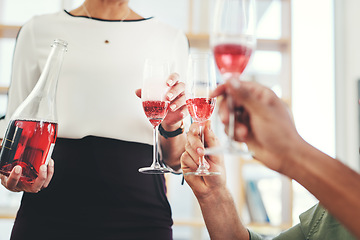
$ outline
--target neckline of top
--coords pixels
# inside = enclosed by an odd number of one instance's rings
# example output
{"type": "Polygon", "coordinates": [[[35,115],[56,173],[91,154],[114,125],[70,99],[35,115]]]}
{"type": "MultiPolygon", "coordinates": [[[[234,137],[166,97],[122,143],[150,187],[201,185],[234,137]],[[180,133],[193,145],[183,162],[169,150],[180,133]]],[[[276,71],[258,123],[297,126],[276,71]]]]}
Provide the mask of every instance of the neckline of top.
{"type": "Polygon", "coordinates": [[[129,20],[110,20],[98,18],[91,17],[91,18],[87,16],[79,16],[71,14],[71,13],[64,9],[64,12],[68,15],[72,17],[79,18],[86,18],[92,20],[102,21],[107,22],[136,22],[149,20],[154,18],[155,17],[150,17],[141,19],[129,20]]]}

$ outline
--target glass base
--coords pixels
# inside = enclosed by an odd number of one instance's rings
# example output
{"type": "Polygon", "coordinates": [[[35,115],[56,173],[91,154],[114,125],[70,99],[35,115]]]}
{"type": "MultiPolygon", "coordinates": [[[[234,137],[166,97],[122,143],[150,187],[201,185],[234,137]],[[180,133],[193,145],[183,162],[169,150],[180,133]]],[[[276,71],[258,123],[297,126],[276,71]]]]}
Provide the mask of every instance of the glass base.
{"type": "Polygon", "coordinates": [[[222,174],[219,172],[210,172],[207,170],[200,170],[202,171],[190,172],[183,174],[187,176],[188,175],[203,176],[214,176],[222,174]]]}
{"type": "Polygon", "coordinates": [[[144,167],[137,170],[141,173],[148,174],[161,174],[173,172],[171,171],[173,170],[166,167],[144,167]]]}
{"type": "Polygon", "coordinates": [[[227,142],[227,144],[223,146],[216,147],[210,148],[205,148],[205,155],[215,155],[228,154],[233,155],[240,156],[245,159],[249,160],[252,159],[253,154],[252,152],[248,150],[247,146],[245,143],[231,142],[227,142]]]}
{"type": "Polygon", "coordinates": [[[189,172],[184,174],[184,175],[188,175],[203,176],[213,176],[222,174],[219,172],[211,172],[203,165],[199,165],[198,169],[194,172],[189,172]]]}

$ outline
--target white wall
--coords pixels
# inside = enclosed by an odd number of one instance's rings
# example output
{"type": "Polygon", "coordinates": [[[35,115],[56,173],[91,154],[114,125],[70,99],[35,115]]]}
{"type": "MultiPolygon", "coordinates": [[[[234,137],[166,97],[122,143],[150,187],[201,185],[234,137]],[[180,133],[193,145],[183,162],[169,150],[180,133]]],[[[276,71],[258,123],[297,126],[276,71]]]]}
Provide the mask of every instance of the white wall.
{"type": "Polygon", "coordinates": [[[360,0],[293,0],[293,59],[293,106],[295,121],[300,134],[309,142],[316,147],[330,155],[338,158],[345,163],[356,170],[360,170],[359,155],[359,103],[357,82],[360,78],[360,0]],[[335,30],[332,29],[332,14],[334,14],[335,30]],[[335,102],[335,109],[331,109],[335,102]],[[328,141],[331,137],[334,141],[328,141]]]}
{"type": "Polygon", "coordinates": [[[334,157],[335,155],[335,90],[334,51],[334,13],[333,0],[292,0],[292,66],[293,70],[292,93],[292,108],[297,129],[302,137],[311,144],[322,151],[334,157]]]}
{"type": "Polygon", "coordinates": [[[335,0],[335,19],[336,26],[335,30],[336,62],[336,123],[337,130],[336,133],[337,157],[355,169],[359,170],[359,129],[358,106],[357,85],[357,80],[360,80],[360,16],[359,12],[360,8],[360,0],[335,0]]]}

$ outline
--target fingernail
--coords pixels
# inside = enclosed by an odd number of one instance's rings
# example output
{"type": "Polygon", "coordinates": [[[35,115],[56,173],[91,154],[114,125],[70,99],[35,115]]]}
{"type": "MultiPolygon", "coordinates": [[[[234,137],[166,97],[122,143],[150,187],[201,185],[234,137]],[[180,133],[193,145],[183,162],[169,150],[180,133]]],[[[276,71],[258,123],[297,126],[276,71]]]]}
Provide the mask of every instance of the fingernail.
{"type": "Polygon", "coordinates": [[[52,167],[54,166],[54,161],[52,160],[49,161],[49,166],[52,167]]]}
{"type": "Polygon", "coordinates": [[[230,84],[236,89],[240,88],[241,83],[240,82],[240,81],[234,78],[233,78],[231,79],[230,80],[230,84]]]}
{"type": "Polygon", "coordinates": [[[172,86],[172,85],[174,81],[172,79],[168,79],[167,82],[168,85],[171,86],[172,86]]]}
{"type": "Polygon", "coordinates": [[[197,148],[197,153],[200,155],[204,155],[204,150],[201,148],[197,148]]]}
{"type": "Polygon", "coordinates": [[[22,169],[22,167],[18,165],[14,167],[15,171],[16,174],[20,174],[20,173],[22,169]]]}
{"type": "Polygon", "coordinates": [[[40,167],[40,171],[45,172],[47,171],[47,167],[45,165],[41,165],[40,167]]]}
{"type": "Polygon", "coordinates": [[[176,108],[176,105],[175,104],[171,104],[173,105],[170,105],[170,108],[173,112],[176,108]]]}
{"type": "Polygon", "coordinates": [[[170,101],[172,100],[174,95],[172,93],[168,93],[167,96],[170,101]]]}

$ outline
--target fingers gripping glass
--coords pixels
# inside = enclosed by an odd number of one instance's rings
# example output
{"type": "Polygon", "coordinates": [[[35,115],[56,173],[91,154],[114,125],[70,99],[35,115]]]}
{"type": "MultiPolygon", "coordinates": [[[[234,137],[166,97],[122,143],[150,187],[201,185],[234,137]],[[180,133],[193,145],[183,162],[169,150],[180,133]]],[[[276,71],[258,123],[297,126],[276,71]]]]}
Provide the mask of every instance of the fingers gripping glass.
{"type": "Polygon", "coordinates": [[[167,114],[170,102],[166,98],[166,94],[169,89],[170,88],[166,85],[166,81],[170,74],[170,63],[166,61],[159,60],[147,59],[144,66],[143,83],[141,96],[143,108],[146,115],[153,127],[153,161],[150,167],[144,167],[137,170],[142,173],[151,174],[160,174],[167,173],[172,171],[171,169],[165,166],[159,161],[158,142],[158,126],[163,120],[167,114]]]}
{"type": "MultiPolygon", "coordinates": [[[[211,116],[215,107],[216,98],[209,98],[210,94],[216,87],[216,79],[215,66],[211,54],[207,53],[192,53],[189,58],[188,73],[186,83],[186,103],[192,119],[200,125],[200,136],[204,145],[204,135],[203,131],[205,126],[205,122],[210,119],[211,116]]],[[[221,173],[217,172],[213,172],[209,171],[206,161],[204,157],[199,157],[199,166],[195,172],[188,172],[184,175],[195,175],[202,176],[217,175],[221,173]]]]}
{"type": "MultiPolygon", "coordinates": [[[[223,81],[235,80],[239,80],[248,63],[256,45],[255,30],[255,4],[254,0],[218,0],[215,9],[215,18],[213,31],[210,40],[216,63],[221,74],[223,81]]],[[[250,154],[245,143],[239,144],[234,141],[234,127],[235,121],[233,101],[232,101],[231,97],[227,96],[227,102],[229,110],[228,140],[226,144],[220,148],[212,151],[206,151],[207,154],[229,153],[239,155],[249,156],[250,154]]]]}

